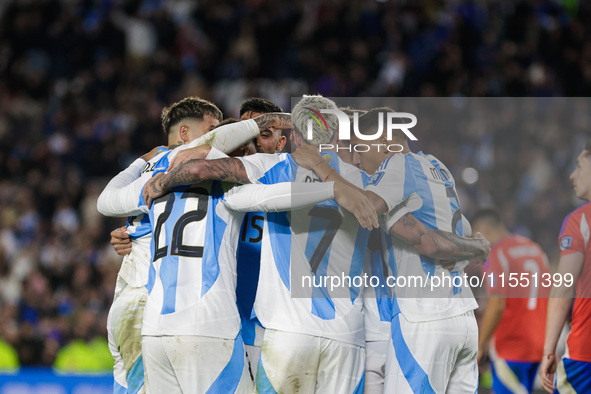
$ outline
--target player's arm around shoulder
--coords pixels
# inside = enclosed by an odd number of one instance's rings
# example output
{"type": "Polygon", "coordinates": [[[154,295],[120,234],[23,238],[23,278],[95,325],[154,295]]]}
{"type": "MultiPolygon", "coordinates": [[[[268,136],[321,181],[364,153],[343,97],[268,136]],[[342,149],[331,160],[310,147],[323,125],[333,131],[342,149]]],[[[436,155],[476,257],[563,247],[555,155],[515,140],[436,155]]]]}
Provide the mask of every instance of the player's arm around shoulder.
{"type": "Polygon", "coordinates": [[[136,160],[127,168],[114,177],[107,185],[97,200],[97,210],[102,214],[106,216],[111,216],[120,217],[139,214],[145,212],[142,210],[138,210],[138,197],[143,185],[142,174],[151,171],[153,167],[168,150],[158,146],[136,160]]]}
{"type": "Polygon", "coordinates": [[[475,238],[466,238],[445,231],[429,229],[410,212],[406,212],[394,223],[388,222],[389,233],[403,240],[413,247],[421,254],[445,263],[450,260],[474,260],[479,264],[483,264],[489,256],[491,249],[490,242],[479,233],[476,233],[475,238]]]}
{"type": "Polygon", "coordinates": [[[147,206],[149,206],[153,200],[169,192],[174,187],[180,185],[192,185],[207,180],[217,180],[238,183],[249,183],[250,181],[241,160],[234,158],[226,158],[222,159],[210,160],[193,159],[181,164],[166,174],[160,173],[151,178],[145,186],[143,190],[143,195],[147,206]]]}
{"type": "Polygon", "coordinates": [[[323,182],[335,182],[334,189],[335,199],[340,206],[354,215],[357,219],[362,227],[370,230],[379,227],[378,219],[379,211],[374,201],[371,200],[364,190],[357,187],[345,179],[321,156],[316,147],[308,146],[302,146],[295,152],[300,151],[300,155],[293,158],[298,164],[305,168],[312,170],[320,177],[323,182]]]}

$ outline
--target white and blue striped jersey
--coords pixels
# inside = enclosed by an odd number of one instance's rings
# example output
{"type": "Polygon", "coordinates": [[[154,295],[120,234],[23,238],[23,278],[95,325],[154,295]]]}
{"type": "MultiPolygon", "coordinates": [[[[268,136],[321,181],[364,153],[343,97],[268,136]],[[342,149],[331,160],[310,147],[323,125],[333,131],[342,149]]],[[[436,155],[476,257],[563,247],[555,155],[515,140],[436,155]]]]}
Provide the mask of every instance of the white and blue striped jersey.
{"type": "Polygon", "coordinates": [[[256,324],[261,325],[254,313],[254,304],[259,278],[260,267],[261,245],[265,216],[264,212],[250,212],[245,214],[244,220],[241,227],[239,240],[237,248],[237,285],[236,289],[238,309],[241,319],[241,332],[243,340],[246,345],[254,346],[261,343],[262,338],[257,338],[257,333],[256,324]]]}
{"type": "Polygon", "coordinates": [[[392,307],[391,296],[386,279],[389,275],[389,268],[382,252],[386,234],[380,229],[375,229],[371,231],[366,258],[366,272],[375,280],[374,284],[364,288],[363,295],[363,308],[365,335],[366,342],[371,341],[388,341],[391,335],[390,326],[392,307]]]}
{"type": "MultiPolygon", "coordinates": [[[[195,335],[229,339],[236,339],[240,326],[236,295],[236,253],[244,212],[263,209],[274,210],[290,209],[292,205],[306,206],[332,197],[332,186],[307,188],[298,200],[291,199],[291,183],[271,186],[255,185],[237,186],[217,181],[207,181],[195,185],[175,188],[169,193],[155,200],[149,210],[153,233],[151,248],[152,255],[147,288],[149,293],[144,315],[142,335],[156,336],[167,335],[195,335]]],[[[164,157],[156,166],[155,172],[164,171],[178,150],[174,150],[164,157]]],[[[143,197],[140,192],[139,201],[143,205],[143,197]]],[[[214,158],[211,151],[207,159],[214,158]]]]}
{"type": "MultiPolygon", "coordinates": [[[[263,230],[260,275],[254,307],[257,317],[265,328],[324,337],[360,346],[364,346],[362,307],[360,287],[346,286],[331,290],[324,282],[323,278],[348,276],[354,278],[362,273],[365,253],[370,232],[362,229],[354,216],[339,207],[335,200],[329,200],[304,209],[295,210],[291,212],[266,213],[263,230]]],[[[288,154],[270,155],[265,153],[241,158],[251,182],[267,184],[282,182],[321,182],[315,173],[301,167],[288,154]]],[[[347,180],[360,188],[364,188],[364,177],[360,170],[341,161],[335,153],[330,152],[331,166],[347,180]]]]}
{"type": "MultiPolygon", "coordinates": [[[[151,249],[151,262],[147,287],[149,294],[145,310],[142,335],[196,335],[230,339],[236,338],[240,324],[236,303],[236,246],[244,213],[231,211],[224,203],[224,193],[233,186],[213,180],[195,186],[178,188],[154,201],[149,212],[153,230],[151,249]]],[[[155,173],[165,170],[178,150],[174,150],[157,164],[155,173]]],[[[143,195],[138,198],[143,204],[143,195]]]]}
{"type": "MultiPolygon", "coordinates": [[[[412,207],[413,215],[430,229],[448,231],[463,236],[462,217],[454,180],[449,170],[436,157],[420,153],[396,154],[387,158],[372,177],[366,189],[375,193],[385,200],[391,213],[404,207],[403,202],[418,196],[422,203],[421,207],[412,207]]],[[[434,276],[449,277],[463,276],[463,270],[451,272],[435,264],[433,260],[420,254],[412,247],[396,237],[385,236],[384,257],[397,281],[392,304],[393,316],[400,312],[410,321],[414,322],[436,320],[456,316],[477,308],[478,306],[467,283],[461,280],[461,286],[440,286],[431,291],[430,278],[434,276]]]]}
{"type": "MultiPolygon", "coordinates": [[[[148,281],[148,272],[150,264],[150,245],[152,233],[151,225],[147,214],[141,213],[137,215],[129,217],[127,223],[127,232],[130,236],[132,244],[132,249],[130,253],[124,256],[118,276],[124,280],[130,287],[141,287],[146,285],[148,281]]],[[[146,180],[151,177],[154,169],[154,164],[158,162],[169,149],[160,147],[153,158],[145,164],[140,173],[146,180]]]]}

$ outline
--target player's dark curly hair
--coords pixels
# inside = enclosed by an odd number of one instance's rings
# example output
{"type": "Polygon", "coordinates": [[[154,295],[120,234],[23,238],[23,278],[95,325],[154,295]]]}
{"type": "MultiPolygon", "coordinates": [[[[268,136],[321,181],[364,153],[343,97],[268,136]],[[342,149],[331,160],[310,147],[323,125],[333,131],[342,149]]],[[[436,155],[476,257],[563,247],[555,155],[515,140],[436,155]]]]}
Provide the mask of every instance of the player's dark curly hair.
{"type": "Polygon", "coordinates": [[[221,121],[223,118],[223,114],[217,106],[211,102],[194,96],[187,97],[163,109],[161,115],[161,122],[164,133],[168,135],[172,126],[184,119],[191,118],[199,121],[203,120],[205,115],[209,115],[221,121]]]}
{"type": "Polygon", "coordinates": [[[282,108],[270,101],[262,98],[253,97],[248,99],[243,102],[240,108],[240,114],[241,118],[245,113],[251,112],[264,114],[267,113],[279,112],[283,112],[282,108]]]}

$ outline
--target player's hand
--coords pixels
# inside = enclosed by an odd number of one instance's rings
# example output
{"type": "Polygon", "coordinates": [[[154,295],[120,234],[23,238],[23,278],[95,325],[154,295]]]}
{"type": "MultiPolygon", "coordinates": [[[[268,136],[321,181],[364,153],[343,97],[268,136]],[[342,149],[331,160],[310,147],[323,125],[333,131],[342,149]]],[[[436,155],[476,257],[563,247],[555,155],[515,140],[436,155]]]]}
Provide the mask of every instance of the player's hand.
{"type": "Polygon", "coordinates": [[[303,145],[298,147],[296,151],[291,154],[292,158],[295,160],[298,165],[302,167],[310,170],[314,170],[318,164],[322,162],[323,159],[318,149],[318,147],[310,145],[303,145]]]}
{"type": "Polygon", "coordinates": [[[289,130],[292,128],[291,117],[291,113],[273,113],[274,116],[272,124],[269,124],[268,128],[275,128],[281,130],[289,130]]]}
{"type": "Polygon", "coordinates": [[[549,354],[544,354],[538,373],[541,379],[542,387],[551,394],[556,388],[553,383],[554,379],[554,374],[556,370],[557,364],[556,355],[553,353],[547,353],[549,354]]]}
{"type": "Polygon", "coordinates": [[[111,241],[110,242],[117,254],[122,256],[126,255],[130,253],[132,248],[131,240],[129,234],[126,232],[127,228],[125,227],[121,227],[114,230],[110,233],[111,237],[111,241]]]}
{"type": "Polygon", "coordinates": [[[486,347],[483,345],[479,345],[478,349],[477,360],[477,364],[480,364],[483,359],[487,354],[488,353],[486,347]]]}
{"type": "Polygon", "coordinates": [[[142,194],[147,207],[150,208],[153,201],[160,197],[168,192],[163,186],[161,182],[165,174],[161,172],[152,177],[144,186],[142,194]]]}
{"type": "Polygon", "coordinates": [[[474,237],[475,239],[479,239],[482,241],[483,245],[482,244],[483,250],[483,254],[480,255],[476,257],[473,261],[476,265],[483,265],[487,260],[491,252],[491,245],[489,241],[479,232],[477,232],[474,237]]]}
{"type": "Polygon", "coordinates": [[[362,191],[352,186],[339,182],[335,182],[334,187],[334,191],[335,199],[339,205],[353,214],[357,219],[362,227],[371,230],[379,227],[377,214],[375,208],[371,203],[369,199],[364,195],[362,191]]]}
{"type": "Polygon", "coordinates": [[[159,148],[161,148],[161,146],[158,146],[154,148],[149,152],[141,156],[141,157],[144,161],[148,161],[152,159],[155,155],[159,148]]]}
{"type": "Polygon", "coordinates": [[[196,159],[205,159],[211,150],[211,147],[207,145],[203,145],[192,148],[179,151],[170,163],[167,172],[180,165],[188,161],[196,159]]]}

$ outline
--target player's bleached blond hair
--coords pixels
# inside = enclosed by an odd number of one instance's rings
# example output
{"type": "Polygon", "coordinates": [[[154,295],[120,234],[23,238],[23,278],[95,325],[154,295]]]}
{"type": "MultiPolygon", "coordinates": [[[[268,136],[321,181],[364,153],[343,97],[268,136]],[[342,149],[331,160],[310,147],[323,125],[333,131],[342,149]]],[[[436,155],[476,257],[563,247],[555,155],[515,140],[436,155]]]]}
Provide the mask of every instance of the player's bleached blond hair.
{"type": "Polygon", "coordinates": [[[294,129],[293,131],[297,132],[302,139],[311,145],[318,146],[321,144],[327,144],[331,143],[335,134],[338,130],[339,124],[336,116],[329,114],[322,115],[327,124],[320,120],[320,125],[313,119],[312,115],[317,116],[314,111],[319,113],[321,109],[338,109],[335,103],[331,100],[320,95],[304,95],[303,97],[294,108],[292,114],[292,122],[294,129]],[[308,120],[312,118],[312,140],[308,139],[308,120]]]}

